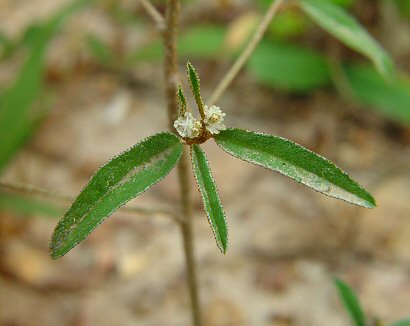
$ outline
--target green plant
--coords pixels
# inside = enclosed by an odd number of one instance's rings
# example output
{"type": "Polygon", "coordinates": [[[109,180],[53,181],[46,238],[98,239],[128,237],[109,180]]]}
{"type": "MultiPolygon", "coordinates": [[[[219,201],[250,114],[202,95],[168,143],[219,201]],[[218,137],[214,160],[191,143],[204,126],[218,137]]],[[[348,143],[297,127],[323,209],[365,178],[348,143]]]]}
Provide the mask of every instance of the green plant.
{"type": "MultiPolygon", "coordinates": [[[[360,302],[355,293],[346,283],[339,279],[335,279],[334,283],[341,301],[346,310],[349,314],[352,322],[352,325],[357,326],[363,326],[370,325],[382,326],[385,324],[377,318],[372,324],[371,324],[362,309],[360,302]]],[[[404,319],[393,323],[391,326],[410,326],[410,319],[404,319]]]]}
{"type": "MultiPolygon", "coordinates": [[[[165,80],[168,116],[170,132],[160,132],[149,137],[112,159],[96,172],[57,225],[50,243],[51,258],[58,258],[64,255],[84,239],[106,218],[130,200],[148,189],[167,175],[173,168],[177,166],[181,191],[181,210],[178,220],[183,239],[194,324],[201,325],[199,298],[192,244],[191,211],[188,165],[188,153],[190,152],[194,174],[217,245],[222,252],[226,253],[228,245],[228,234],[226,218],[206,156],[200,145],[212,138],[224,151],[235,157],[280,173],[324,194],[370,209],[376,205],[371,194],[328,160],[289,140],[277,136],[233,128],[228,130],[224,124],[225,115],[220,108],[214,105],[237,75],[254,52],[284,0],[272,0],[255,32],[231,68],[217,86],[207,102],[202,100],[198,74],[189,62],[187,66],[188,78],[200,117],[195,117],[181,87],[178,87],[178,58],[177,54],[180,0],[167,0],[164,18],[147,0],[140,0],[161,33],[163,40],[165,80]]],[[[387,79],[394,79],[394,67],[391,59],[375,40],[342,8],[324,0],[303,0],[296,2],[314,21],[350,47],[368,57],[382,76],[387,79]]],[[[299,48],[274,45],[277,54],[275,63],[290,57],[301,67],[313,65],[320,78],[318,85],[324,85],[331,78],[327,61],[309,51],[304,52],[302,57],[295,55],[299,48]]],[[[113,52],[97,39],[91,37],[87,39],[91,50],[101,63],[109,65],[113,63],[113,52]]],[[[314,79],[304,75],[299,68],[286,80],[279,77],[266,76],[277,82],[283,82],[286,88],[293,83],[292,76],[303,80],[294,84],[303,89],[314,79]]],[[[208,31],[200,30],[185,39],[186,55],[198,55],[188,45],[200,35],[207,35],[208,31]]],[[[220,44],[219,29],[214,29],[215,33],[209,39],[220,44]]],[[[206,56],[211,56],[218,52],[209,51],[206,56]]],[[[304,74],[310,74],[312,70],[308,69],[304,74]]],[[[346,6],[351,2],[342,1],[346,6]]],[[[280,73],[279,69],[270,74],[280,73]]],[[[264,60],[256,60],[256,64],[264,60]]]]}
{"type": "Polygon", "coordinates": [[[179,115],[173,124],[182,139],[169,132],[158,133],[146,139],[108,162],[94,175],[56,227],[50,245],[51,254],[54,259],[64,255],[87,236],[95,227],[116,210],[130,200],[143,192],[166,176],[176,165],[182,154],[184,144],[190,146],[190,150],[195,177],[202,196],[204,206],[218,246],[223,253],[227,251],[228,234],[225,216],[213,178],[205,155],[199,145],[213,138],[222,149],[233,156],[254,164],[279,172],[295,180],[324,194],[364,207],[373,208],[375,204],[374,197],[328,160],[288,140],[277,136],[257,133],[240,129],[227,129],[223,123],[225,114],[218,107],[204,105],[200,92],[200,85],[197,73],[189,62],[187,68],[189,81],[201,118],[196,120],[191,111],[181,87],[178,89],[179,115]]]}
{"type": "MultiPolygon", "coordinates": [[[[225,215],[206,157],[199,145],[212,138],[226,152],[236,157],[281,173],[292,178],[301,183],[327,195],[361,206],[371,208],[375,206],[375,201],[369,193],[333,164],[322,157],[288,140],[277,136],[257,133],[239,129],[226,129],[224,122],[225,114],[217,107],[213,105],[235,77],[255,49],[283,1],[277,0],[272,2],[255,33],[235,63],[218,86],[206,106],[202,100],[198,75],[193,66],[189,62],[187,68],[188,78],[200,117],[196,120],[181,88],[177,88],[175,77],[177,73],[177,22],[180,4],[178,0],[168,0],[165,19],[161,17],[147,1],[142,1],[158,26],[166,26],[163,32],[165,60],[165,73],[169,120],[171,130],[175,127],[180,137],[170,132],[162,132],[151,136],[108,162],[94,175],[56,227],[50,243],[51,256],[55,259],[64,255],[87,236],[102,221],[128,201],[138,195],[163,178],[178,164],[181,187],[181,203],[183,210],[183,218],[181,224],[190,288],[194,325],[201,325],[200,310],[192,243],[190,193],[188,180],[186,148],[190,149],[194,173],[207,215],[218,246],[224,254],[228,248],[228,233],[225,215]]],[[[305,0],[300,3],[321,25],[343,41],[371,58],[378,69],[385,77],[389,77],[392,72],[391,60],[372,38],[349,16],[324,1],[317,2],[305,0]],[[372,53],[361,47],[362,44],[371,47],[372,53]],[[344,32],[340,33],[340,27],[344,32]]]]}

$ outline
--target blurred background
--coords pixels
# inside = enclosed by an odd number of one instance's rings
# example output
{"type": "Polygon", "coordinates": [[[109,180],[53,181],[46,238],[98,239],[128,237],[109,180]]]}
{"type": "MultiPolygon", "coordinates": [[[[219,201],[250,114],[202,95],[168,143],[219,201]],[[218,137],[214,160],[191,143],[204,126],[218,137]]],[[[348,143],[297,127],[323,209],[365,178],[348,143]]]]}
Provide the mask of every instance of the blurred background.
{"type": "MultiPolygon", "coordinates": [[[[335,276],[342,278],[356,290],[367,313],[388,323],[410,315],[410,0],[331,0],[352,13],[394,58],[399,72],[397,78],[389,83],[383,80],[365,58],[351,51],[317,26],[292,3],[273,20],[265,37],[241,73],[218,104],[226,114],[226,125],[276,134],[293,140],[332,160],[373,194],[379,204],[376,209],[366,210],[323,196],[284,177],[230,157],[210,141],[204,145],[225,209],[230,229],[230,247],[226,256],[220,255],[194,185],[195,223],[195,242],[205,325],[349,325],[349,319],[337,297],[332,281],[335,276]]],[[[166,129],[161,37],[137,0],[0,0],[0,325],[190,325],[190,318],[181,241],[178,227],[167,214],[130,214],[121,210],[108,219],[68,255],[56,261],[49,259],[48,244],[54,226],[94,172],[109,159],[152,133],[166,129]]],[[[245,44],[269,4],[270,0],[187,0],[183,2],[179,46],[182,77],[186,60],[191,60],[200,74],[203,96],[206,100],[245,44]]],[[[176,176],[172,174],[127,206],[168,211],[176,210],[179,192],[176,176]]],[[[162,14],[165,0],[153,2],[162,14]]]]}

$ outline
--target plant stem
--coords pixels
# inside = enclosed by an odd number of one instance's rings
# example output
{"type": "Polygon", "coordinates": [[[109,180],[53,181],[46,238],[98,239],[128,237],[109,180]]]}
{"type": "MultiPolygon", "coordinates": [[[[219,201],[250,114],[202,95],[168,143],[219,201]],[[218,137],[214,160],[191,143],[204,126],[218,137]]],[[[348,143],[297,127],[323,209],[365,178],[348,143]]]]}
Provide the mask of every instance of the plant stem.
{"type": "MultiPolygon", "coordinates": [[[[197,277],[194,256],[194,249],[192,235],[192,219],[191,188],[189,180],[189,156],[187,147],[185,146],[183,155],[178,164],[178,174],[180,186],[182,211],[183,215],[182,223],[180,224],[186,263],[188,285],[191,301],[192,323],[196,326],[201,326],[201,318],[197,277]]],[[[163,34],[165,53],[164,65],[168,116],[169,128],[173,131],[173,123],[177,116],[178,61],[177,50],[177,43],[178,25],[180,9],[180,0],[167,0],[166,14],[165,19],[166,27],[163,34]]]]}
{"type": "Polygon", "coordinates": [[[254,51],[256,47],[262,38],[268,27],[271,21],[278,11],[284,0],[274,0],[263,18],[257,28],[254,34],[249,42],[241,54],[234,63],[228,72],[227,72],[210,97],[210,100],[208,101],[208,105],[212,105],[216,103],[229,86],[254,51]]]}
{"type": "Polygon", "coordinates": [[[187,278],[191,302],[192,322],[193,325],[198,326],[202,325],[201,318],[201,308],[199,298],[199,291],[194,253],[192,225],[192,208],[190,192],[192,191],[189,180],[188,168],[190,163],[187,147],[185,147],[183,155],[178,166],[178,170],[181,193],[181,201],[182,205],[183,219],[180,224],[183,241],[184,252],[187,272],[187,278]]]}

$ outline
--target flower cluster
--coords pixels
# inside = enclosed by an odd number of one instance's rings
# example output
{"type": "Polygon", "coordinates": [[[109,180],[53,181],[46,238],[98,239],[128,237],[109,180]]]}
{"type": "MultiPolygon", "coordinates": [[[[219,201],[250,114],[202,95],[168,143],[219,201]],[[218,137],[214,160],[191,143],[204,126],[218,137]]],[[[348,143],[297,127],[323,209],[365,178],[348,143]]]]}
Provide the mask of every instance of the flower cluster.
{"type": "Polygon", "coordinates": [[[208,131],[212,134],[218,134],[221,130],[225,130],[227,128],[226,127],[223,122],[224,122],[225,113],[223,113],[219,107],[213,105],[209,107],[206,105],[204,106],[205,120],[205,126],[208,131]]]}
{"type": "Polygon", "coordinates": [[[198,120],[196,120],[190,112],[187,112],[183,115],[178,117],[178,119],[174,121],[174,126],[181,137],[186,138],[195,138],[199,136],[202,127],[202,123],[198,120]]]}
{"type": "Polygon", "coordinates": [[[191,112],[186,112],[176,120],[175,119],[174,125],[180,136],[184,138],[195,138],[199,136],[203,126],[212,134],[218,134],[221,130],[225,130],[227,128],[224,124],[224,118],[226,114],[222,112],[220,108],[214,105],[210,106],[205,105],[204,108],[205,119],[202,121],[195,119],[191,112]]]}

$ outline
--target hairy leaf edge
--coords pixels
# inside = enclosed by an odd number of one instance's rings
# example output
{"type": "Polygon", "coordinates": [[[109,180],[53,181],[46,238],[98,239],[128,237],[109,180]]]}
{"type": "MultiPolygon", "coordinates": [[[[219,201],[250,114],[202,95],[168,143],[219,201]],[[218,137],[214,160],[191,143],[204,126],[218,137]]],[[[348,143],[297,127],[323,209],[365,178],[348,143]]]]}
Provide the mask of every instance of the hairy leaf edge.
{"type": "MultiPolygon", "coordinates": [[[[159,132],[145,138],[136,144],[132,146],[111,158],[97,169],[96,169],[95,173],[91,176],[86,184],[82,189],[68,208],[63,217],[59,221],[54,229],[51,239],[49,243],[49,253],[52,259],[55,260],[65,255],[74,248],[87,237],[104,221],[109,217],[116,211],[128,203],[132,198],[127,201],[121,205],[109,212],[100,222],[95,225],[85,237],[78,241],[73,244],[70,249],[63,253],[55,255],[52,248],[53,242],[56,236],[56,231],[58,227],[62,222],[67,213],[87,186],[91,180],[92,180],[99,170],[114,160],[122,155],[126,152],[139,145],[151,138],[163,134],[168,134],[173,136],[178,140],[181,147],[183,146],[180,140],[175,134],[168,132],[159,132]]],[[[179,157],[176,161],[173,168],[169,172],[165,174],[157,181],[147,187],[139,193],[133,198],[135,198],[147,190],[154,185],[162,180],[173,170],[183,154],[181,149],[179,157]]],[[[93,204],[92,208],[96,206],[93,204]]]]}
{"type": "Polygon", "coordinates": [[[206,213],[208,222],[211,227],[214,237],[218,247],[223,254],[226,254],[228,248],[229,242],[229,230],[225,212],[221,203],[219,194],[218,189],[211,171],[209,163],[207,158],[205,154],[199,145],[197,145],[199,149],[203,152],[205,160],[210,172],[210,176],[215,186],[217,198],[218,198],[218,204],[220,205],[223,215],[227,233],[226,238],[226,242],[225,247],[222,242],[223,241],[219,241],[216,234],[215,229],[213,226],[211,218],[206,208],[205,207],[205,203],[203,194],[200,188],[196,173],[195,174],[196,169],[194,168],[198,165],[195,164],[194,155],[193,150],[194,152],[193,144],[190,148],[191,161],[193,166],[194,171],[194,175],[199,193],[200,193],[205,212],[206,213]]]}
{"type": "Polygon", "coordinates": [[[250,160],[246,160],[236,155],[232,152],[222,147],[218,142],[218,138],[219,134],[214,135],[215,141],[220,148],[227,153],[232,156],[241,160],[264,168],[270,171],[274,171],[279,173],[305,186],[329,197],[338,199],[346,202],[352,204],[362,207],[371,209],[376,207],[377,205],[374,198],[364,187],[354,180],[345,172],[341,169],[334,163],[328,159],[301,145],[293,141],[283,137],[265,133],[252,131],[244,129],[236,128],[229,128],[225,130],[239,130],[253,133],[258,135],[267,136],[272,136],[280,138],[282,140],[290,142],[299,147],[317,156],[326,161],[334,166],[360,188],[368,194],[372,201],[363,198],[356,195],[355,196],[360,198],[364,201],[368,203],[367,205],[360,205],[356,203],[351,202],[342,197],[332,196],[324,192],[322,192],[299,181],[279,171],[268,168],[259,163],[250,160]]]}

